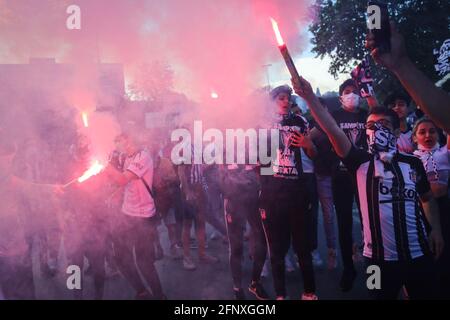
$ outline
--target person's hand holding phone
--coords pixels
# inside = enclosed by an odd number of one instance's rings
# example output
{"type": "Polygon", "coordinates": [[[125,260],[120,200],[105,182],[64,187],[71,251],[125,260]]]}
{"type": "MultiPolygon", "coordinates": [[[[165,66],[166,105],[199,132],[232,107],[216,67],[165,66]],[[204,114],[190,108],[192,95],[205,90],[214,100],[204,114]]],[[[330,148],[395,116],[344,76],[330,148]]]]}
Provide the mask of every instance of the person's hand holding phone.
{"type": "Polygon", "coordinates": [[[379,48],[374,47],[374,38],[373,34],[368,34],[366,38],[366,48],[371,49],[371,55],[376,63],[382,65],[390,70],[394,72],[397,68],[401,67],[408,58],[406,51],[404,40],[403,36],[397,31],[393,22],[390,23],[391,33],[391,39],[390,37],[391,48],[390,52],[381,53],[379,48]]]}
{"type": "Polygon", "coordinates": [[[312,146],[312,142],[309,137],[305,134],[302,134],[302,133],[298,131],[294,131],[291,137],[291,146],[299,148],[309,148],[312,146]]]}

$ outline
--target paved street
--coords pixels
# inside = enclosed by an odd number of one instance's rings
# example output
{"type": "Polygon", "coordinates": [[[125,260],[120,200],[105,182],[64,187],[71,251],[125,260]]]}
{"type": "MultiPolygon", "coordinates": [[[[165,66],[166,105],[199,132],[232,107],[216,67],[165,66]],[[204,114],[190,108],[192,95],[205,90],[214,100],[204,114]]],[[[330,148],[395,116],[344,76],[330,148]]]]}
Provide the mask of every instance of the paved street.
{"type": "MultiPolygon", "coordinates": [[[[220,262],[215,265],[204,265],[198,264],[198,268],[194,271],[187,271],[182,268],[181,260],[173,260],[167,257],[157,263],[163,286],[169,299],[185,299],[189,300],[206,299],[233,299],[232,284],[228,261],[228,246],[218,239],[209,241],[209,252],[220,257],[220,262]]],[[[325,267],[316,269],[317,293],[320,299],[367,299],[367,293],[365,289],[366,277],[362,262],[358,266],[358,277],[353,290],[348,293],[342,293],[338,287],[341,269],[329,272],[325,267]]],[[[37,253],[34,252],[35,277],[38,299],[73,299],[72,292],[65,287],[67,276],[64,272],[65,261],[63,251],[61,254],[60,271],[55,278],[49,279],[40,275],[37,260],[37,253]]],[[[134,292],[124,279],[119,275],[107,280],[105,290],[105,299],[134,299],[134,292]]],[[[298,270],[287,274],[288,296],[292,299],[299,299],[302,291],[302,283],[300,274],[298,270]]],[[[319,217],[319,248],[321,255],[325,262],[326,255],[325,240],[323,232],[322,219],[319,217]]],[[[93,299],[93,284],[92,277],[86,276],[84,285],[85,293],[85,299],[93,299]]],[[[251,269],[251,263],[248,257],[248,253],[246,249],[244,266],[245,284],[249,281],[251,269]]],[[[266,278],[262,280],[269,294],[274,297],[271,278],[266,278]]],[[[164,248],[167,251],[167,233],[165,227],[160,227],[161,237],[164,248]]],[[[355,223],[355,235],[359,235],[359,227],[355,223]]],[[[248,298],[252,297],[249,293],[248,298]]],[[[196,253],[194,249],[194,258],[196,253]]]]}

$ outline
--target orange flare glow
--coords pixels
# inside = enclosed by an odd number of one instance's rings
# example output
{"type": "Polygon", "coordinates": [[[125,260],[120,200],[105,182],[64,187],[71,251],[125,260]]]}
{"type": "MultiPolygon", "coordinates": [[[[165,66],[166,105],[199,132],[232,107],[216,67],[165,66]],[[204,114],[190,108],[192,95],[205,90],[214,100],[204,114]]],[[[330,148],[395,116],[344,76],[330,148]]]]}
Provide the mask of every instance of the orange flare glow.
{"type": "Polygon", "coordinates": [[[80,177],[76,180],[80,183],[81,183],[85,181],[95,175],[99,174],[104,168],[104,166],[97,161],[95,161],[93,165],[80,177]]]}
{"type": "Polygon", "coordinates": [[[276,38],[278,45],[280,46],[284,45],[284,42],[279,29],[278,26],[277,22],[272,18],[270,18],[272,25],[276,38]]]}
{"type": "Polygon", "coordinates": [[[212,91],[211,94],[211,98],[214,99],[218,99],[219,97],[218,93],[214,91],[212,91]]]}
{"type": "Polygon", "coordinates": [[[85,127],[87,128],[89,126],[88,121],[88,116],[86,112],[82,112],[82,119],[84,126],[85,127]]]}

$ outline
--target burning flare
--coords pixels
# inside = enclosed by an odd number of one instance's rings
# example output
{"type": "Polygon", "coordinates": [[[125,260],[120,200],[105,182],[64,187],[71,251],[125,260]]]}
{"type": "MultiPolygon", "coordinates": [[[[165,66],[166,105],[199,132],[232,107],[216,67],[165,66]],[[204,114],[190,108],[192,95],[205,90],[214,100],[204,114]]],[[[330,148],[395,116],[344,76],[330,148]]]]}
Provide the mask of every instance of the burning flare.
{"type": "Polygon", "coordinates": [[[270,18],[272,25],[276,38],[277,42],[279,46],[283,46],[285,44],[282,37],[279,29],[278,24],[273,18],[270,18]]]}
{"type": "Polygon", "coordinates": [[[298,81],[300,77],[295,65],[290,54],[286,45],[284,42],[280,32],[278,26],[277,22],[272,18],[270,18],[275,35],[278,43],[278,47],[280,52],[282,55],[286,65],[292,78],[294,79],[298,79],[298,81]]]}
{"type": "Polygon", "coordinates": [[[211,94],[211,98],[214,99],[218,99],[219,97],[218,93],[214,91],[212,91],[211,94]]]}
{"type": "Polygon", "coordinates": [[[85,181],[91,177],[100,173],[104,168],[104,166],[97,161],[95,161],[93,165],[80,177],[76,180],[80,183],[84,182],[85,181]]]}
{"type": "Polygon", "coordinates": [[[86,126],[86,129],[89,125],[88,120],[88,116],[86,112],[82,112],[82,120],[85,128],[86,126]]]}

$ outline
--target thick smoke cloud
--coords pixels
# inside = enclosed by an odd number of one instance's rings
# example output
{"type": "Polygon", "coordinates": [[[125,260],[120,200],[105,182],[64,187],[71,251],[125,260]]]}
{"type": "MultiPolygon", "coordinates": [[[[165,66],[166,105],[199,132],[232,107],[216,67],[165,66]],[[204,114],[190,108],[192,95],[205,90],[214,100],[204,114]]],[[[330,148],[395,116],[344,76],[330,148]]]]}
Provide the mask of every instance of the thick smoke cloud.
{"type": "Polygon", "coordinates": [[[260,109],[256,106],[249,106],[245,98],[254,90],[260,86],[265,76],[264,64],[280,60],[269,21],[270,16],[278,20],[284,36],[292,52],[299,53],[306,44],[305,36],[300,30],[311,21],[310,1],[268,0],[258,0],[242,1],[238,0],[220,1],[193,0],[189,1],[173,0],[164,1],[88,0],[66,1],[2,0],[1,5],[0,32],[1,46],[0,57],[3,62],[27,62],[29,57],[56,57],[58,62],[77,64],[74,82],[66,94],[69,103],[76,106],[92,104],[97,87],[94,80],[98,78],[98,72],[94,64],[99,61],[121,63],[125,66],[127,81],[133,83],[133,68],[145,62],[166,61],[175,71],[176,89],[201,104],[194,116],[211,122],[211,126],[250,125],[260,109]],[[67,7],[76,3],[81,9],[81,30],[70,30],[66,29],[67,7]],[[219,99],[211,99],[212,90],[218,94],[219,99]]]}
{"type": "MultiPolygon", "coordinates": [[[[161,91],[163,96],[155,110],[168,114],[178,112],[171,126],[192,127],[194,120],[203,120],[203,128],[253,128],[262,125],[269,106],[267,92],[260,89],[267,74],[264,65],[281,60],[270,24],[269,16],[277,20],[291,52],[298,54],[306,47],[305,27],[313,18],[309,6],[312,0],[131,0],[0,0],[0,142],[10,138],[17,146],[14,174],[25,180],[49,184],[63,184],[76,178],[78,173],[69,168],[84,149],[84,144],[76,150],[76,140],[88,141],[91,157],[104,163],[114,146],[113,140],[127,122],[120,117],[131,100],[124,96],[110,112],[96,112],[98,98],[101,91],[102,64],[111,63],[124,65],[126,85],[145,81],[142,65],[167,65],[173,72],[173,80],[158,74],[157,68],[149,71],[150,83],[163,87],[174,86],[161,91]],[[81,30],[70,30],[66,27],[67,9],[72,4],[81,8],[81,30]],[[89,115],[89,125],[86,129],[81,120],[82,111],[89,115]],[[177,111],[172,100],[176,100],[183,105],[177,111]],[[62,73],[56,76],[55,67],[62,73]],[[11,64],[24,64],[23,68],[11,64]]],[[[58,253],[61,234],[81,243],[85,234],[67,228],[67,220],[86,221],[85,226],[95,227],[87,210],[78,210],[79,199],[72,199],[75,204],[72,208],[69,201],[60,207],[50,204],[50,196],[44,198],[40,191],[27,195],[38,201],[22,203],[39,222],[27,220],[34,233],[44,231],[55,236],[48,240],[50,246],[58,253]]],[[[158,132],[141,130],[140,134],[149,138],[144,143],[158,147],[170,138],[158,132]]],[[[134,117],[135,122],[140,120],[137,110],[125,110],[134,117]]],[[[6,227],[14,225],[0,216],[1,221],[6,227]]],[[[96,194],[90,190],[81,190],[89,195],[96,194]]]]}

